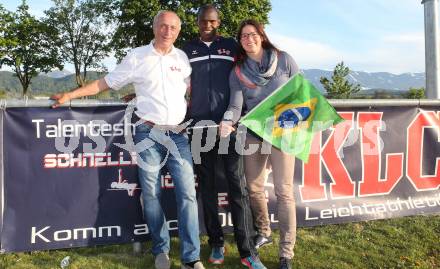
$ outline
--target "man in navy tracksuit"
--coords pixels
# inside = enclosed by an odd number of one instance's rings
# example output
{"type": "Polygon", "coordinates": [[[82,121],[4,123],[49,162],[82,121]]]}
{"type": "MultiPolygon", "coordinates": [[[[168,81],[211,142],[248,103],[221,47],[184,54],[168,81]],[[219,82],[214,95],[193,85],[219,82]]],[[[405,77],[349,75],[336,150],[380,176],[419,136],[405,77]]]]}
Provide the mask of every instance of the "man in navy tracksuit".
{"type": "MultiPolygon", "coordinates": [[[[205,225],[209,238],[209,243],[212,249],[209,261],[214,264],[223,264],[225,251],[223,233],[218,216],[218,201],[216,184],[215,167],[216,162],[220,157],[225,169],[225,175],[228,185],[228,199],[234,225],[234,235],[241,258],[241,263],[249,268],[265,268],[258,258],[253,239],[255,233],[243,171],[242,159],[235,149],[235,134],[231,134],[229,146],[226,154],[219,154],[219,140],[216,140],[214,148],[208,152],[200,152],[201,164],[195,164],[195,170],[198,176],[203,208],[205,225]]],[[[219,123],[228,107],[230,94],[229,83],[229,75],[233,67],[238,43],[232,38],[225,38],[216,34],[220,23],[218,10],[212,5],[205,5],[199,9],[198,15],[199,37],[186,43],[183,48],[189,59],[192,68],[190,101],[187,115],[187,119],[192,119],[194,124],[203,120],[208,120],[219,123]]],[[[201,145],[207,142],[208,127],[203,132],[201,145]]],[[[192,140],[197,136],[193,135],[192,140]]]]}

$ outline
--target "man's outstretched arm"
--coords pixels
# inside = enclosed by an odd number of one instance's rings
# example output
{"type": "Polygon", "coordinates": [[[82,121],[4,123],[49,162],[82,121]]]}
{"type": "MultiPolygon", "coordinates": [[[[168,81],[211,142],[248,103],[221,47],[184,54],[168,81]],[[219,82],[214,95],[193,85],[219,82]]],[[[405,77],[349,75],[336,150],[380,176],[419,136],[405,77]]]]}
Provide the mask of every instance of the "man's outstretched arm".
{"type": "Polygon", "coordinates": [[[51,96],[50,99],[55,100],[55,102],[52,106],[52,108],[56,108],[72,99],[81,98],[79,97],[95,95],[109,88],[104,78],[100,78],[102,79],[96,80],[94,81],[82,87],[81,87],[69,92],[59,93],[51,96]]]}

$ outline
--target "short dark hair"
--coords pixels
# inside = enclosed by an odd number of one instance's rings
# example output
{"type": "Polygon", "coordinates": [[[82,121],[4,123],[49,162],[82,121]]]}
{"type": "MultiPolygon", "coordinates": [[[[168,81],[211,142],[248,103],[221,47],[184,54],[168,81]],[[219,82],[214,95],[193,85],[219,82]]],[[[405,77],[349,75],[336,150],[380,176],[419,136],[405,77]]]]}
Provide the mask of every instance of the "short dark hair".
{"type": "Polygon", "coordinates": [[[220,15],[219,11],[215,5],[211,4],[204,4],[206,5],[201,6],[198,11],[197,14],[197,20],[200,20],[200,18],[206,11],[211,10],[215,11],[218,15],[219,17],[220,15]]]}
{"type": "Polygon", "coordinates": [[[271,49],[277,51],[275,52],[279,52],[279,49],[277,48],[272,44],[267,36],[266,32],[265,32],[263,24],[262,24],[257,21],[253,19],[246,19],[241,22],[237,32],[237,34],[236,38],[239,44],[237,54],[237,64],[239,65],[243,63],[247,58],[248,57],[245,50],[244,49],[241,44],[241,37],[242,31],[244,27],[250,25],[255,27],[257,31],[257,33],[261,36],[262,40],[262,48],[265,49],[271,49]]]}

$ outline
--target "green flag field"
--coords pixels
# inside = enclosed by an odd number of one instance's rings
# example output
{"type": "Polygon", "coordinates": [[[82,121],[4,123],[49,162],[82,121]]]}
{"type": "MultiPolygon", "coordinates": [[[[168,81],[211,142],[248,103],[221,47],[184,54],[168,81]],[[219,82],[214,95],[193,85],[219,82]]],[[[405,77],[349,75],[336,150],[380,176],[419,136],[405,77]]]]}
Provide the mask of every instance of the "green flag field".
{"type": "Polygon", "coordinates": [[[336,111],[327,101],[313,85],[300,74],[297,74],[267,97],[243,117],[240,121],[240,123],[277,148],[285,152],[293,155],[305,162],[308,161],[313,133],[324,130],[343,121],[336,111]]]}

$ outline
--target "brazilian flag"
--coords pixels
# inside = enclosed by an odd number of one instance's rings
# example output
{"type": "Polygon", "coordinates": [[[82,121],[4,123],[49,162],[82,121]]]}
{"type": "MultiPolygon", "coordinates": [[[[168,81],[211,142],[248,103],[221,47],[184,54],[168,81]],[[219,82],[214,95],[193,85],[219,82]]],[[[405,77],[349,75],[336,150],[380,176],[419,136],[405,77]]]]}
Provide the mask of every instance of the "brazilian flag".
{"type": "Polygon", "coordinates": [[[294,155],[307,164],[309,157],[313,133],[324,130],[344,120],[338,115],[336,111],[312,84],[304,78],[301,74],[297,74],[276,90],[242,118],[241,117],[240,123],[245,126],[265,140],[284,152],[294,155]]]}

